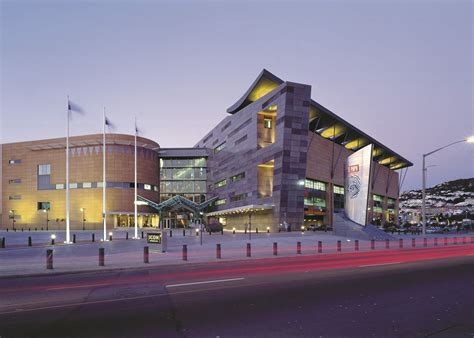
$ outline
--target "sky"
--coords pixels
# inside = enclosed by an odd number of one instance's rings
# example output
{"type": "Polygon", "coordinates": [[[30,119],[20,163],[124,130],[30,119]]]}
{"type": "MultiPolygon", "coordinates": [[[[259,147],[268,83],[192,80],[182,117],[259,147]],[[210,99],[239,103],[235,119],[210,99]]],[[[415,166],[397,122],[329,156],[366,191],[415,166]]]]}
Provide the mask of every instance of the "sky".
{"type": "MultiPolygon", "coordinates": [[[[448,0],[438,1],[360,1],[354,0],[316,1],[49,1],[1,1],[1,91],[1,142],[5,143],[65,136],[67,94],[88,113],[75,117],[71,125],[71,135],[100,133],[103,106],[120,133],[133,133],[133,121],[135,114],[144,137],[153,139],[163,147],[191,147],[226,116],[226,111],[247,89],[264,67],[282,79],[312,85],[312,98],[414,163],[407,173],[401,191],[421,187],[421,154],[474,134],[473,65],[473,1],[448,0]]],[[[428,185],[433,185],[449,180],[474,176],[474,145],[461,143],[428,157],[428,185]]]]}

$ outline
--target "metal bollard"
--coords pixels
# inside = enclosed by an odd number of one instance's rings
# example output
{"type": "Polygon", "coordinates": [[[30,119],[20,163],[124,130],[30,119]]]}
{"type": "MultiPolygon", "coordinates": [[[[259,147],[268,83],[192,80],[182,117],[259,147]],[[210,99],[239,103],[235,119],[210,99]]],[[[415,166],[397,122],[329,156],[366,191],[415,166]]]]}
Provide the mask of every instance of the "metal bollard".
{"type": "Polygon", "coordinates": [[[438,238],[435,237],[434,240],[434,246],[438,246],[438,238]]]}
{"type": "Polygon", "coordinates": [[[2,237],[1,241],[0,242],[0,248],[5,248],[5,237],[2,237]]]}
{"type": "Polygon", "coordinates": [[[92,233],[92,242],[95,242],[95,235],[96,234],[92,233]]]}
{"type": "Polygon", "coordinates": [[[141,231],[141,236],[142,240],[144,237],[144,233],[145,232],[141,231]]]}
{"type": "Polygon", "coordinates": [[[424,238],[423,242],[423,246],[426,247],[427,247],[427,238],[424,238]]]}
{"type": "Polygon", "coordinates": [[[454,237],[453,242],[453,244],[457,245],[457,237],[454,237]]]}
{"type": "Polygon", "coordinates": [[[359,240],[355,240],[354,242],[355,248],[354,246],[355,251],[359,251],[359,240]]]}
{"type": "Polygon", "coordinates": [[[145,245],[143,253],[143,257],[144,263],[149,263],[149,248],[150,247],[146,246],[145,245]]]}
{"type": "Polygon", "coordinates": [[[414,238],[412,238],[412,246],[413,248],[416,247],[416,239],[414,238]]]}
{"type": "Polygon", "coordinates": [[[235,235],[235,229],[233,229],[233,235],[235,235]]]}
{"type": "Polygon", "coordinates": [[[298,241],[297,244],[297,254],[301,254],[301,242],[298,241]]]}
{"type": "Polygon", "coordinates": [[[225,230],[221,229],[221,235],[224,235],[224,231],[225,230]]]}
{"type": "Polygon", "coordinates": [[[30,235],[28,238],[28,246],[31,247],[32,245],[32,239],[30,235]]]}
{"type": "Polygon", "coordinates": [[[216,257],[217,259],[221,259],[221,244],[216,244],[216,257]]]}
{"type": "Polygon", "coordinates": [[[318,241],[318,253],[322,253],[322,241],[318,241]]]}
{"type": "Polygon", "coordinates": [[[24,230],[22,227],[21,229],[22,233],[24,230]]]}
{"type": "Polygon", "coordinates": [[[258,228],[256,228],[256,232],[258,235],[258,228]]]}
{"type": "Polygon", "coordinates": [[[371,241],[371,250],[374,250],[375,248],[375,241],[373,238],[371,241]]]}
{"type": "Polygon", "coordinates": [[[104,248],[99,248],[99,266],[104,266],[105,264],[105,252],[104,248]]]}
{"type": "Polygon", "coordinates": [[[246,255],[247,257],[251,257],[251,244],[249,243],[247,243],[246,250],[246,255]]]}
{"type": "Polygon", "coordinates": [[[278,246],[277,242],[273,242],[273,255],[276,256],[278,255],[278,246]]]}
{"type": "Polygon", "coordinates": [[[187,245],[183,245],[182,250],[182,260],[186,261],[188,260],[187,249],[187,245]]]}
{"type": "Polygon", "coordinates": [[[169,237],[172,237],[172,230],[170,230],[169,235],[169,237]]]}
{"type": "Polygon", "coordinates": [[[126,238],[124,239],[128,240],[129,239],[129,235],[127,231],[126,234],[126,238]]]}
{"type": "Polygon", "coordinates": [[[386,245],[385,246],[386,249],[389,249],[390,247],[390,240],[388,239],[386,239],[385,242],[386,245]]]}
{"type": "Polygon", "coordinates": [[[51,238],[51,245],[55,245],[55,239],[53,238],[51,238]]]}
{"type": "Polygon", "coordinates": [[[400,249],[403,248],[403,239],[399,239],[399,247],[400,249]]]}
{"type": "Polygon", "coordinates": [[[47,249],[46,252],[46,268],[49,269],[53,269],[53,250],[51,249],[47,249]]]}
{"type": "Polygon", "coordinates": [[[73,243],[76,243],[76,234],[73,234],[73,243]]]}
{"type": "Polygon", "coordinates": [[[246,228],[244,233],[247,234],[247,230],[246,228]]]}
{"type": "Polygon", "coordinates": [[[112,234],[109,234],[109,241],[112,241],[113,239],[113,238],[112,234]]]}
{"type": "Polygon", "coordinates": [[[446,236],[444,239],[444,244],[445,246],[448,245],[448,239],[446,236]]]}
{"type": "Polygon", "coordinates": [[[338,240],[337,243],[337,251],[340,252],[341,252],[341,240],[338,240]]]}
{"type": "Polygon", "coordinates": [[[185,233],[185,229],[183,229],[183,236],[184,238],[186,234],[185,233]]]}

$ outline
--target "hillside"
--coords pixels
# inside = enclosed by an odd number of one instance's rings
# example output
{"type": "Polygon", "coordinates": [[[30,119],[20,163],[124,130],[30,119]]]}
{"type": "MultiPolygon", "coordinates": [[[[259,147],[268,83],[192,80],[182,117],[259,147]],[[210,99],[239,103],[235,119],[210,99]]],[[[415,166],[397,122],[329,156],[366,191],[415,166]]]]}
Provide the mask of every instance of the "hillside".
{"type": "MultiPolygon", "coordinates": [[[[426,189],[426,199],[427,207],[436,208],[459,208],[474,207],[474,178],[469,178],[467,179],[461,179],[445,182],[437,185],[430,188],[426,189]]],[[[422,189],[417,190],[411,190],[402,193],[400,199],[400,208],[420,208],[422,203],[422,189]]]]}

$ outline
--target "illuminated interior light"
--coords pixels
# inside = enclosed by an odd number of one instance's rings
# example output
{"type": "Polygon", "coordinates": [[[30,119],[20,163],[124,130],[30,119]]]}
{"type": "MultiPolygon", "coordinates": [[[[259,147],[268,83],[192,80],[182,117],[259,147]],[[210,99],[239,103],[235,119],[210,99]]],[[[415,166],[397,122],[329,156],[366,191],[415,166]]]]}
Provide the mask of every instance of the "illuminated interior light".
{"type": "Polygon", "coordinates": [[[248,99],[253,102],[259,99],[278,87],[278,84],[268,79],[264,78],[262,78],[249,95],[248,99]]]}
{"type": "Polygon", "coordinates": [[[391,163],[395,162],[396,158],[395,156],[390,156],[392,157],[388,157],[383,159],[379,161],[377,162],[382,165],[391,163]]]}

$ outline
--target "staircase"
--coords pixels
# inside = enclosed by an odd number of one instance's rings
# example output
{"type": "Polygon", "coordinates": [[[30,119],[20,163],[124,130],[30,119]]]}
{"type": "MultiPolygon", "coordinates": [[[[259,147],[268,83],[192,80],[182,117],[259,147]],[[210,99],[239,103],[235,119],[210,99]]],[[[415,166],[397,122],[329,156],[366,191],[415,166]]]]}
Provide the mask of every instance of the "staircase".
{"type": "Polygon", "coordinates": [[[371,224],[365,226],[365,227],[358,224],[352,221],[345,216],[344,213],[334,213],[333,224],[333,230],[335,235],[352,238],[354,239],[369,240],[373,239],[376,240],[385,240],[387,239],[392,240],[396,238],[387,233],[379,229],[375,226],[371,224]]]}

